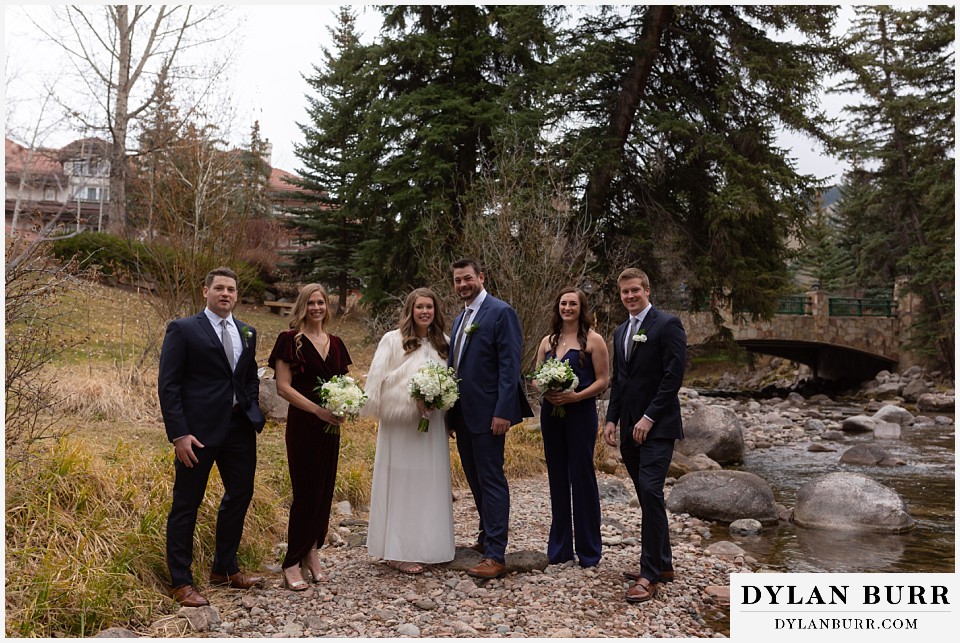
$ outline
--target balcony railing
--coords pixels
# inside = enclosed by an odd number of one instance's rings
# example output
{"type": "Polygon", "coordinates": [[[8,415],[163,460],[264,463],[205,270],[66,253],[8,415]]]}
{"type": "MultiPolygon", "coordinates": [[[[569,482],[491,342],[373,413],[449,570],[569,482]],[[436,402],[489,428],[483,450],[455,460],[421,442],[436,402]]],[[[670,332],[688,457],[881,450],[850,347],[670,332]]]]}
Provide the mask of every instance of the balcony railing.
{"type": "Polygon", "coordinates": [[[888,299],[866,299],[844,298],[829,298],[829,316],[852,316],[861,317],[865,316],[884,317],[888,317],[893,315],[893,301],[888,299]]]}

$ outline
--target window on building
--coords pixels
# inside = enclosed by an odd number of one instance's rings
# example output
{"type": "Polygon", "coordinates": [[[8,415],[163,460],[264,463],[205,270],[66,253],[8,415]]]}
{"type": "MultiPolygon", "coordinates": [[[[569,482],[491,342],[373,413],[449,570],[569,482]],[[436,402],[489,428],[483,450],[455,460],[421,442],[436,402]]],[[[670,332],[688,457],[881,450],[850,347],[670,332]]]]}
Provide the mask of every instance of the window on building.
{"type": "Polygon", "coordinates": [[[108,160],[102,159],[87,158],[85,159],[75,159],[65,164],[66,171],[73,176],[101,177],[105,177],[109,176],[110,164],[108,160]]]}
{"type": "Polygon", "coordinates": [[[107,188],[79,186],[75,188],[72,199],[76,200],[85,201],[103,201],[105,202],[109,200],[109,189],[107,188]]]}

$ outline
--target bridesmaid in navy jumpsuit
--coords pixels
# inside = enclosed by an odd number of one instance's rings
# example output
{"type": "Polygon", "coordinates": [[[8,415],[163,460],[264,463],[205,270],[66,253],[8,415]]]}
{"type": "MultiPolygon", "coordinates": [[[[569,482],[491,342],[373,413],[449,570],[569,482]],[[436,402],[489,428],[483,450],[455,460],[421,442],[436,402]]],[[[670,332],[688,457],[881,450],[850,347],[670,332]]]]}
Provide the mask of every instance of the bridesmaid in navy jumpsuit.
{"type": "Polygon", "coordinates": [[[601,557],[600,512],[599,496],[593,460],[598,429],[597,398],[607,387],[609,379],[609,353],[603,337],[591,329],[591,319],[585,294],[579,288],[569,287],[561,290],[555,300],[551,333],[541,340],[537,355],[537,365],[553,357],[568,362],[580,381],[573,392],[546,392],[541,409],[541,425],[551,500],[552,520],[547,549],[549,562],[556,565],[573,559],[575,551],[580,566],[596,567],[601,557]],[[556,406],[562,408],[562,416],[553,412],[556,406]]]}

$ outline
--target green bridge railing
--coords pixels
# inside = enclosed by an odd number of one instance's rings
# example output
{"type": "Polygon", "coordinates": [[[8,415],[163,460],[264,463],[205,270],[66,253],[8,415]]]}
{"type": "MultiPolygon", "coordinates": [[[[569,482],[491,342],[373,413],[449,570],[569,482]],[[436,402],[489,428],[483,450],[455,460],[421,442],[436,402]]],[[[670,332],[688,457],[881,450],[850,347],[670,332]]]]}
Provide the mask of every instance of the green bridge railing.
{"type": "MultiPolygon", "coordinates": [[[[828,315],[838,317],[889,317],[894,315],[895,305],[893,300],[877,298],[838,298],[830,297],[828,301],[828,315]]],[[[806,295],[779,297],[777,304],[776,315],[813,315],[813,301],[811,297],[806,295]]],[[[706,305],[697,305],[688,303],[685,309],[691,312],[701,312],[707,309],[706,305]]],[[[735,308],[734,313],[745,313],[743,309],[735,308]]]]}
{"type": "Polygon", "coordinates": [[[851,316],[862,317],[867,316],[884,317],[893,316],[893,300],[885,299],[829,298],[829,316],[851,316]]]}
{"type": "Polygon", "coordinates": [[[810,298],[805,296],[792,296],[790,297],[783,297],[778,300],[778,306],[776,314],[785,315],[807,315],[812,314],[812,308],[810,298]]]}

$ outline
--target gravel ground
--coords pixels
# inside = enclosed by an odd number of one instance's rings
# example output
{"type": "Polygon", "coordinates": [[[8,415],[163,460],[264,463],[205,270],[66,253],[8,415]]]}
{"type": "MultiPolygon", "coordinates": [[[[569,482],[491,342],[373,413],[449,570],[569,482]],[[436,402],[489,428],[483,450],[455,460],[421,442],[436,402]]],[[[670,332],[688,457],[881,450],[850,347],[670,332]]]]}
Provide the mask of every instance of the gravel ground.
{"type": "MultiPolygon", "coordinates": [[[[583,569],[573,564],[546,565],[545,549],[550,517],[546,476],[511,481],[511,513],[508,561],[540,562],[546,568],[512,573],[489,582],[471,578],[461,571],[480,558],[474,551],[460,548],[453,563],[431,566],[423,575],[403,575],[368,557],[362,543],[365,532],[362,515],[342,519],[333,546],[325,546],[321,552],[328,580],[300,594],[281,589],[278,569],[268,576],[265,588],[246,591],[202,587],[213,607],[181,611],[154,624],[149,633],[155,636],[308,637],[508,637],[512,638],[571,637],[665,638],[722,637],[729,633],[728,614],[722,597],[733,571],[746,571],[743,560],[720,558],[705,553],[699,543],[708,525],[687,516],[670,516],[677,581],[662,586],[655,600],[637,605],[625,603],[623,570],[639,568],[640,510],[629,502],[633,493],[629,479],[598,473],[601,488],[604,544],[603,559],[597,568],[583,569]]],[[[458,492],[454,506],[457,544],[471,544],[476,516],[469,490],[458,492]]]]}

